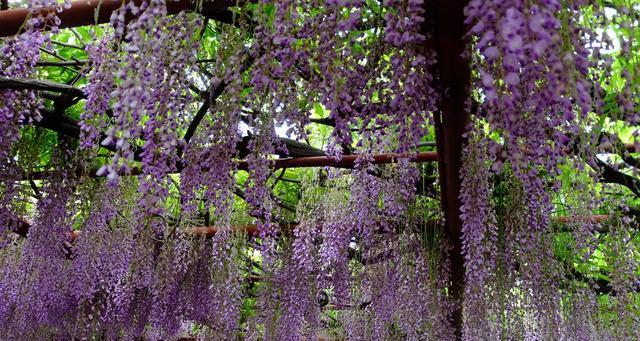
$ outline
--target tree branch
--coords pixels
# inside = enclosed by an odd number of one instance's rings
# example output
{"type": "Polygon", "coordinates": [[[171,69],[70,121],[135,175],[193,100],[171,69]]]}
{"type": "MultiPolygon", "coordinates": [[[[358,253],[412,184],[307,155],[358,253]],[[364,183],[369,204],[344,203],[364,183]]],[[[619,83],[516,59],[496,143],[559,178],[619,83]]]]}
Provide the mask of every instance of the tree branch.
{"type": "Polygon", "coordinates": [[[601,171],[600,177],[603,182],[610,183],[614,183],[622,185],[626,187],[632,191],[636,196],[640,197],[640,180],[637,179],[629,175],[619,171],[615,169],[597,157],[595,157],[596,162],[601,171]]]}
{"type": "MultiPolygon", "coordinates": [[[[203,103],[194,117],[187,130],[183,138],[186,144],[188,144],[193,136],[199,124],[210,107],[210,99],[206,95],[203,103]]],[[[212,95],[214,101],[219,97],[223,90],[226,85],[226,83],[221,83],[214,91],[212,95]],[[217,92],[215,91],[224,84],[224,87],[217,92]]],[[[180,150],[179,155],[183,154],[180,150]]]]}
{"type": "MultiPolygon", "coordinates": [[[[222,94],[228,85],[228,83],[223,80],[212,90],[210,96],[207,98],[205,98],[205,102],[201,108],[196,114],[193,119],[188,128],[183,139],[188,144],[208,110],[212,103],[214,103],[222,94]]],[[[239,72],[239,73],[243,73],[253,62],[253,58],[249,57],[245,63],[244,62],[239,72]]]]}
{"type": "Polygon", "coordinates": [[[45,61],[41,61],[36,63],[36,66],[43,67],[51,67],[49,66],[56,67],[62,67],[69,66],[74,67],[79,66],[83,66],[88,64],[87,62],[79,61],[63,61],[57,62],[45,61]]]}
{"type": "Polygon", "coordinates": [[[86,49],[82,46],[77,45],[59,41],[53,40],[51,40],[52,43],[59,46],[71,48],[83,51],[86,49]]]}

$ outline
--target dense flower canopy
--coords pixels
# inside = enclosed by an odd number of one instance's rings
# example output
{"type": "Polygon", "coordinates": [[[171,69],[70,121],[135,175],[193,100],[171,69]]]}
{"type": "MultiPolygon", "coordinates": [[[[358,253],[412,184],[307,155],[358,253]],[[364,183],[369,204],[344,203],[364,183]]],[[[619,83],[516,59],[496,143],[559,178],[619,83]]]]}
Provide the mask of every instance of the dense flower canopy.
{"type": "Polygon", "coordinates": [[[10,8],[25,8],[27,15],[16,33],[0,40],[0,339],[170,340],[185,337],[212,340],[256,339],[275,340],[640,340],[640,207],[638,142],[640,66],[637,57],[640,4],[626,1],[468,1],[458,8],[464,12],[463,59],[471,82],[461,84],[469,123],[465,128],[460,174],[453,173],[460,188],[454,213],[460,216],[459,236],[442,211],[447,190],[442,177],[452,165],[442,161],[446,148],[447,103],[452,91],[441,57],[450,37],[442,32],[446,1],[403,0],[277,1],[142,0],[95,7],[93,26],[72,27],[64,13],[83,1],[9,1],[10,8]]]}

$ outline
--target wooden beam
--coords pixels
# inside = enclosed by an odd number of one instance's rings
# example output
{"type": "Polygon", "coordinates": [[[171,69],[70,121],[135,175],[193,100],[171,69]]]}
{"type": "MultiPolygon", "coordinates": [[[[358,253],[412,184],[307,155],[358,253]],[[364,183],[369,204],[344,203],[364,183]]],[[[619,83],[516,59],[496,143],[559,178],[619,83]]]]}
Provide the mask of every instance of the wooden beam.
{"type": "MultiPolygon", "coordinates": [[[[602,223],[612,218],[608,215],[595,215],[587,217],[571,216],[560,216],[552,218],[554,222],[561,224],[569,224],[589,220],[595,223],[602,223]]],[[[23,218],[9,214],[8,226],[11,231],[22,237],[26,238],[31,225],[28,221],[23,218]]],[[[217,233],[224,230],[224,228],[213,226],[204,226],[202,227],[194,227],[190,228],[190,232],[194,235],[199,236],[212,237],[217,233]]],[[[247,224],[249,225],[232,226],[228,228],[234,232],[244,232],[249,236],[258,236],[258,225],[254,224],[247,224]]],[[[390,251],[386,251],[366,260],[362,264],[375,264],[379,258],[390,251]]],[[[82,231],[76,230],[69,233],[70,239],[72,243],[81,235],[82,231]]],[[[288,228],[293,229],[297,227],[297,223],[286,224],[288,228]]],[[[430,224],[436,225],[440,223],[436,220],[431,220],[430,224]]]]}
{"type": "MultiPolygon", "coordinates": [[[[286,159],[279,159],[274,161],[274,168],[278,169],[283,168],[298,168],[321,167],[346,168],[347,169],[354,168],[356,161],[361,155],[344,155],[339,159],[329,156],[321,156],[301,157],[286,159]]],[[[371,164],[385,164],[394,163],[401,158],[409,158],[411,162],[430,162],[437,161],[437,152],[421,152],[413,154],[400,154],[394,153],[376,154],[372,155],[371,164]]],[[[245,161],[239,163],[238,168],[242,170],[247,169],[248,165],[245,161]]]]}
{"type": "MultiPolygon", "coordinates": [[[[71,2],[70,8],[64,9],[57,15],[60,20],[59,28],[66,28],[99,24],[108,23],[112,13],[124,4],[133,1],[139,5],[143,0],[77,0],[71,2]]],[[[12,36],[20,32],[26,19],[30,12],[28,8],[18,8],[0,11],[0,37],[12,36]]],[[[233,17],[228,8],[237,5],[237,1],[233,0],[215,0],[203,2],[202,8],[199,12],[206,17],[224,22],[229,22],[233,17]]],[[[196,10],[196,2],[192,0],[179,0],[175,1],[167,1],[167,14],[176,14],[183,11],[192,11],[196,10]]],[[[43,7],[35,12],[46,18],[49,13],[55,13],[56,7],[43,7]]],[[[125,20],[131,20],[136,17],[130,13],[125,20]]],[[[48,25],[42,29],[52,26],[48,25]]]]}
{"type": "MultiPolygon", "coordinates": [[[[345,155],[340,159],[336,159],[330,156],[318,156],[302,157],[284,158],[273,160],[272,169],[292,168],[304,168],[323,167],[342,168],[349,169],[354,168],[359,155],[345,155]]],[[[408,158],[412,162],[420,163],[425,162],[434,162],[438,160],[437,152],[420,152],[413,154],[400,154],[394,153],[376,154],[372,155],[371,164],[387,164],[394,163],[401,158],[408,158]]],[[[51,173],[46,172],[34,172],[29,174],[25,174],[24,179],[39,180],[47,180],[51,173]]],[[[142,174],[141,168],[131,168],[130,174],[121,174],[121,176],[133,175],[133,176],[142,174]]],[[[248,163],[245,161],[238,161],[238,170],[248,170],[248,163]]],[[[100,177],[96,174],[97,169],[89,171],[89,177],[100,177]]]]}
{"type": "MultiPolygon", "coordinates": [[[[213,226],[207,227],[194,227],[190,229],[191,234],[198,236],[213,237],[217,233],[224,230],[224,228],[217,227],[213,226]]],[[[239,226],[232,226],[228,228],[234,232],[244,232],[250,236],[258,236],[258,227],[254,223],[249,225],[239,226]]],[[[27,222],[21,219],[17,218],[16,217],[16,221],[19,225],[19,227],[12,231],[22,237],[26,238],[31,225],[27,222]]],[[[68,233],[70,243],[74,243],[81,235],[82,231],[76,230],[68,233]]]]}

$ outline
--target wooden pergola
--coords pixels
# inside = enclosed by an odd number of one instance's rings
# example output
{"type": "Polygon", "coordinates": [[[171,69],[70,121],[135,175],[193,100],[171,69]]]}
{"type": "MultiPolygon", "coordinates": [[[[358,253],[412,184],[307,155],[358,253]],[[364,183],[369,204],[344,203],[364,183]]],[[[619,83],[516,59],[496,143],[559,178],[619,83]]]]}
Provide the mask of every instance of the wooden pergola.
{"type": "MultiPolygon", "coordinates": [[[[444,213],[446,238],[450,247],[451,282],[449,288],[451,297],[457,301],[461,300],[464,292],[464,262],[462,253],[460,208],[461,204],[459,196],[461,186],[460,175],[462,150],[464,142],[463,134],[470,119],[469,109],[466,104],[469,97],[470,71],[469,61],[463,58],[463,53],[468,47],[463,10],[468,1],[462,0],[438,0],[427,4],[426,12],[436,23],[436,33],[427,42],[437,52],[438,62],[437,72],[441,87],[446,90],[439,102],[439,110],[434,114],[435,120],[437,153],[431,152],[413,155],[415,162],[437,161],[441,188],[441,205],[444,213]]],[[[57,14],[61,21],[59,28],[66,28],[105,23],[109,21],[111,13],[123,4],[123,0],[78,0],[71,3],[71,7],[57,14]]],[[[169,15],[185,11],[198,11],[208,18],[228,23],[232,22],[233,15],[228,8],[236,5],[236,0],[218,0],[204,2],[202,9],[196,9],[191,0],[167,1],[169,15]]],[[[343,156],[342,161],[336,161],[326,156],[318,155],[303,155],[307,150],[291,158],[276,161],[276,166],[282,168],[304,166],[316,167],[321,166],[344,167],[353,167],[355,156],[343,156]]],[[[27,81],[0,79],[0,88],[24,88],[49,91],[65,96],[83,96],[83,92],[73,87],[39,81],[27,81]]],[[[25,9],[0,10],[0,37],[10,36],[18,33],[29,12],[25,9]]],[[[38,124],[63,134],[77,137],[79,133],[77,124],[64,117],[58,112],[44,112],[44,119],[38,124]]],[[[462,305],[458,303],[450,318],[454,323],[457,338],[461,338],[462,314],[462,305]]],[[[401,155],[374,155],[374,160],[379,163],[389,163],[401,155]]],[[[43,8],[40,12],[44,14],[56,10],[53,8],[43,8]]],[[[215,88],[214,95],[222,92],[215,88]]],[[[142,1],[134,0],[137,4],[142,1]]]]}

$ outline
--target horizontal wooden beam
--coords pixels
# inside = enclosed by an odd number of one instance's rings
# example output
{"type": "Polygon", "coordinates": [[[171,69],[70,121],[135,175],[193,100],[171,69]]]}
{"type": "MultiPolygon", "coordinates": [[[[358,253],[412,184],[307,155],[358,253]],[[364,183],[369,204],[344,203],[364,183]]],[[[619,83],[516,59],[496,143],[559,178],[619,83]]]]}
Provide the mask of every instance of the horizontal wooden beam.
{"type": "MultiPolygon", "coordinates": [[[[233,226],[227,228],[212,226],[194,227],[190,228],[191,234],[197,236],[212,237],[219,232],[226,230],[238,233],[243,232],[250,236],[258,236],[259,230],[257,224],[247,224],[249,225],[233,226]]],[[[609,215],[592,215],[590,216],[556,216],[552,217],[552,221],[561,225],[577,223],[587,221],[594,223],[604,223],[613,217],[609,215]]],[[[22,237],[26,238],[31,225],[28,221],[23,218],[9,214],[9,225],[11,231],[22,237]]],[[[76,230],[69,233],[69,242],[74,243],[83,231],[76,230]]],[[[290,229],[295,228],[299,224],[294,223],[286,225],[290,229]]],[[[433,219],[432,224],[437,225],[437,221],[433,219]]],[[[606,231],[597,231],[601,233],[606,231]]]]}
{"type": "MultiPolygon", "coordinates": [[[[225,228],[210,226],[208,227],[195,227],[191,228],[191,234],[198,236],[212,237],[219,232],[225,230],[225,228]]],[[[228,229],[234,232],[244,232],[250,236],[258,236],[258,227],[254,224],[248,224],[250,225],[238,226],[230,226],[228,229]]],[[[26,238],[28,234],[31,224],[21,218],[17,218],[14,219],[16,223],[20,225],[12,231],[22,237],[26,238]]],[[[76,230],[68,233],[70,243],[74,243],[82,233],[82,231],[76,230]]]]}
{"type": "MultiPolygon", "coordinates": [[[[205,227],[193,227],[190,231],[192,235],[199,236],[208,237],[212,237],[219,232],[226,230],[229,230],[233,232],[243,232],[250,236],[258,236],[258,227],[254,224],[249,225],[239,226],[232,226],[228,228],[217,227],[213,226],[205,227]]],[[[70,233],[70,241],[71,243],[75,242],[77,238],[81,236],[82,231],[74,231],[70,233]]]]}
{"type": "MultiPolygon", "coordinates": [[[[60,20],[59,28],[65,28],[101,24],[109,22],[112,13],[123,5],[132,1],[139,5],[143,0],[77,0],[71,2],[71,6],[67,9],[63,8],[57,15],[60,20]]],[[[25,8],[18,8],[0,11],[0,37],[12,36],[20,32],[26,19],[30,15],[30,10],[25,8]]],[[[227,8],[238,5],[236,0],[215,0],[213,1],[203,1],[202,9],[197,11],[206,17],[224,22],[229,22],[233,17],[227,8]]],[[[190,0],[178,0],[174,1],[167,1],[167,14],[176,14],[183,11],[196,11],[196,1],[190,0]]],[[[56,11],[56,7],[44,7],[35,11],[36,15],[40,15],[45,18],[48,14],[56,11]]],[[[126,19],[131,20],[136,17],[130,13],[126,19]]]]}
{"type": "Polygon", "coordinates": [[[592,223],[602,223],[612,218],[610,215],[592,215],[587,217],[573,216],[561,216],[555,217],[551,220],[561,224],[565,224],[581,222],[588,221],[592,223]]]}
{"type": "MultiPolygon", "coordinates": [[[[320,156],[298,157],[276,159],[272,161],[272,169],[295,168],[304,168],[325,167],[351,169],[355,167],[359,155],[344,155],[339,159],[329,156],[320,156]]],[[[389,153],[372,155],[370,163],[375,164],[386,164],[395,163],[402,158],[408,158],[410,162],[422,163],[423,162],[433,162],[437,161],[437,152],[418,152],[420,153],[408,154],[389,153]]],[[[52,172],[36,172],[25,174],[24,179],[39,180],[47,180],[52,172]]],[[[129,174],[119,174],[122,176],[134,176],[142,174],[142,170],[138,167],[134,167],[129,174]]],[[[237,168],[240,170],[248,170],[248,163],[245,161],[239,161],[237,168]]],[[[97,169],[93,169],[87,174],[91,177],[100,177],[105,175],[97,176],[97,169]]]]}
{"type": "MultiPolygon", "coordinates": [[[[362,155],[342,155],[339,159],[329,156],[321,156],[301,157],[286,159],[279,159],[274,161],[274,168],[278,169],[283,168],[298,168],[321,167],[344,168],[350,169],[355,167],[356,161],[362,155]]],[[[420,153],[408,154],[388,153],[371,155],[371,164],[385,164],[394,163],[403,158],[408,158],[412,162],[433,162],[437,161],[437,152],[418,152],[420,153]]],[[[248,168],[248,164],[243,161],[238,164],[239,169],[243,170],[248,168]]]]}

